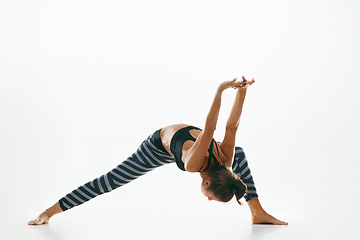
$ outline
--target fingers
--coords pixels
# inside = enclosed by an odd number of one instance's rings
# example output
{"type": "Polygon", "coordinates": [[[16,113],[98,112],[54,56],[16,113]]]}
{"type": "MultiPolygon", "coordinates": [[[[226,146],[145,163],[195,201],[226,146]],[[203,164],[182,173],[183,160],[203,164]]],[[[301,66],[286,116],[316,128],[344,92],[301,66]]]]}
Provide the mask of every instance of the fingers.
{"type": "Polygon", "coordinates": [[[233,88],[236,89],[243,88],[247,88],[255,82],[254,78],[249,82],[243,75],[242,77],[242,81],[236,82],[234,82],[233,88]]]}
{"type": "Polygon", "coordinates": [[[40,219],[34,219],[36,220],[32,220],[28,222],[28,225],[40,225],[41,224],[39,220],[40,219]]]}
{"type": "Polygon", "coordinates": [[[255,82],[254,78],[249,82],[243,75],[242,77],[242,81],[237,81],[237,78],[232,79],[234,80],[226,81],[220,84],[219,88],[223,90],[224,90],[231,87],[231,88],[236,89],[245,89],[247,88],[255,82]]]}
{"type": "Polygon", "coordinates": [[[40,217],[37,218],[28,222],[28,225],[38,225],[47,224],[48,222],[49,221],[44,221],[46,220],[40,218],[40,217]]]}
{"type": "Polygon", "coordinates": [[[222,91],[224,91],[226,89],[231,88],[235,88],[236,90],[236,84],[237,78],[234,78],[234,79],[227,81],[222,82],[219,86],[218,89],[222,91]]]}
{"type": "Polygon", "coordinates": [[[236,85],[237,83],[236,82],[237,78],[232,79],[234,80],[229,81],[230,85],[229,87],[236,89],[236,85]]]}

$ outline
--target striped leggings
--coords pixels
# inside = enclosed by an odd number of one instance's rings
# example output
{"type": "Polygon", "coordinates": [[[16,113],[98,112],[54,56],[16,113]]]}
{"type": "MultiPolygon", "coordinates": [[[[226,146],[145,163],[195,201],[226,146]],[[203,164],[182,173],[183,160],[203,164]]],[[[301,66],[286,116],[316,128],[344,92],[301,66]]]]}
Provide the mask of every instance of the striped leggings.
{"type": "MultiPolygon", "coordinates": [[[[162,145],[160,137],[160,130],[159,130],[152,134],[145,140],[142,143],[135,153],[109,172],[79,187],[60,199],[58,203],[63,211],[65,211],[88,201],[97,196],[111,191],[126,184],[152,170],[162,165],[175,162],[175,159],[166,151],[162,145]]],[[[232,169],[236,176],[240,176],[248,189],[244,199],[247,201],[258,197],[247,161],[242,148],[236,146],[232,169]]]]}

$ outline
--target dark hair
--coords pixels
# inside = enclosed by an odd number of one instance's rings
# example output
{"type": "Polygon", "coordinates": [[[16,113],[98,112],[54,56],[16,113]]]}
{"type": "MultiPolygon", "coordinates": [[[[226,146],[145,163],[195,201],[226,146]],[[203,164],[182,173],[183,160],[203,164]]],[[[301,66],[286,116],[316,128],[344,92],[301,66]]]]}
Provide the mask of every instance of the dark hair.
{"type": "Polygon", "coordinates": [[[225,202],[229,202],[233,197],[235,195],[237,202],[241,205],[243,204],[239,201],[245,194],[247,189],[245,184],[238,178],[234,174],[231,170],[222,165],[218,164],[208,169],[208,175],[210,178],[210,184],[208,190],[214,194],[220,201],[225,202]]]}

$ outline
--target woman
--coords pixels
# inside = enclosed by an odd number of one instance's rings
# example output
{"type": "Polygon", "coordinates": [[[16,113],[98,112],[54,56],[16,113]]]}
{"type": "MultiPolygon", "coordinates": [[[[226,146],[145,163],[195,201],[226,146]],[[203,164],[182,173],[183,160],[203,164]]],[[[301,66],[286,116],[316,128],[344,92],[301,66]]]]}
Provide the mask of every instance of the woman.
{"type": "Polygon", "coordinates": [[[239,147],[235,147],[235,140],[243,104],[248,87],[254,83],[254,79],[249,82],[243,77],[242,81],[231,80],[221,83],[218,88],[210,110],[207,117],[204,130],[191,126],[183,124],[170,125],[159,130],[152,134],[143,142],[135,153],[111,171],[81,186],[68,194],[33,220],[29,221],[28,225],[36,225],[47,224],[52,216],[81,204],[101,194],[108,192],[129,182],[157,167],[165,164],[175,162],[181,170],[192,172],[199,172],[202,179],[201,188],[202,193],[210,200],[222,202],[229,202],[234,196],[241,206],[240,199],[244,196],[250,208],[252,216],[252,223],[256,224],[267,223],[282,225],[288,224],[279,220],[265,212],[259,201],[251,174],[243,150],[239,147]],[[237,94],[226,127],[225,139],[220,143],[216,142],[213,138],[217,123],[221,102],[222,92],[229,88],[237,89],[237,94]],[[232,167],[233,172],[228,168],[232,167]]]}

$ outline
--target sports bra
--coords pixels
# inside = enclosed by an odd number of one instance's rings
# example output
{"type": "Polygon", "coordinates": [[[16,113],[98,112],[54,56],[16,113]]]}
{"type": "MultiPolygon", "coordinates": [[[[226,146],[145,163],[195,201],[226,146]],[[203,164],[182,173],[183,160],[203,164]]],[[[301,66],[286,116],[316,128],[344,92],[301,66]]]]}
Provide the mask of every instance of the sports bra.
{"type": "MultiPolygon", "coordinates": [[[[180,129],[175,133],[171,140],[170,146],[170,150],[173,154],[175,158],[177,166],[182,170],[186,172],[184,164],[182,160],[182,149],[183,145],[186,141],[191,140],[195,142],[197,140],[190,134],[190,130],[195,129],[200,130],[202,129],[193,126],[189,126],[180,129]]],[[[201,170],[202,166],[198,172],[203,172],[207,170],[210,166],[211,160],[214,159],[215,163],[219,162],[216,157],[213,153],[213,146],[215,143],[218,153],[219,151],[217,144],[216,144],[214,139],[212,139],[210,146],[208,150],[209,154],[208,162],[206,168],[203,170],[201,170]]]]}

